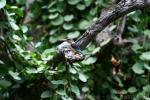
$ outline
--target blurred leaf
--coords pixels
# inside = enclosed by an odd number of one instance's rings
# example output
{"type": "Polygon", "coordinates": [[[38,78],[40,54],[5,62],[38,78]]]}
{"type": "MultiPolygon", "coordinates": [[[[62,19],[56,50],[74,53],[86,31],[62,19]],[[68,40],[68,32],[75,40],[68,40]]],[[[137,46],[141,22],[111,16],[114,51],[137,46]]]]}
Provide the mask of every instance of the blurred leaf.
{"type": "Polygon", "coordinates": [[[42,56],[42,60],[51,60],[52,59],[54,55],[52,54],[56,51],[53,49],[47,49],[42,53],[41,58],[42,56]]]}
{"type": "Polygon", "coordinates": [[[75,74],[77,73],[76,69],[71,67],[70,70],[69,68],[70,73],[75,74]]]}
{"type": "Polygon", "coordinates": [[[63,24],[64,31],[65,30],[71,30],[73,28],[73,24],[67,23],[63,24]]]}
{"type": "Polygon", "coordinates": [[[144,72],[143,66],[144,67],[143,63],[139,62],[137,62],[133,65],[132,70],[137,74],[143,74],[144,72]]]}
{"type": "Polygon", "coordinates": [[[55,14],[50,14],[48,18],[50,19],[54,19],[58,17],[60,15],[57,13],[53,13],[55,14]]]}
{"type": "Polygon", "coordinates": [[[77,38],[80,34],[80,32],[78,31],[74,31],[76,32],[71,32],[66,36],[71,39],[77,38]]]}
{"type": "Polygon", "coordinates": [[[16,6],[11,6],[11,10],[16,14],[21,17],[23,17],[23,11],[19,8],[16,6]]]}
{"type": "Polygon", "coordinates": [[[135,87],[132,87],[128,88],[128,90],[129,93],[133,93],[137,92],[137,89],[135,87]]]}
{"type": "Polygon", "coordinates": [[[150,51],[148,52],[141,53],[143,54],[140,56],[141,61],[142,60],[145,60],[150,61],[150,51]]]}
{"type": "Polygon", "coordinates": [[[144,100],[150,100],[150,97],[144,96],[143,95],[144,100]]]}
{"type": "Polygon", "coordinates": [[[114,78],[118,83],[120,87],[123,87],[123,84],[121,78],[118,76],[114,76],[114,78]]]}
{"type": "Polygon", "coordinates": [[[82,73],[79,73],[79,78],[82,82],[86,82],[87,81],[87,77],[82,73]]]}
{"type": "Polygon", "coordinates": [[[64,96],[60,97],[63,99],[61,100],[74,100],[72,98],[68,97],[62,97],[64,96]]]}
{"type": "Polygon", "coordinates": [[[26,68],[26,72],[30,74],[34,74],[38,73],[36,69],[34,68],[28,68],[30,67],[26,68]]]}
{"type": "Polygon", "coordinates": [[[143,86],[143,90],[146,92],[150,92],[150,84],[143,86]]]}
{"type": "Polygon", "coordinates": [[[25,2],[25,0],[15,0],[17,3],[23,5],[25,2]]]}
{"type": "Polygon", "coordinates": [[[90,26],[90,22],[86,20],[84,20],[80,22],[79,25],[79,29],[84,30],[85,30],[90,26]]]}
{"type": "Polygon", "coordinates": [[[1,87],[6,88],[10,86],[11,86],[11,82],[7,80],[3,79],[1,79],[0,82],[0,89],[1,87]]]}
{"type": "Polygon", "coordinates": [[[56,8],[52,8],[48,10],[50,11],[48,12],[52,13],[57,12],[57,9],[56,8]]]}
{"type": "Polygon", "coordinates": [[[75,5],[81,1],[82,0],[68,0],[68,3],[71,5],[75,5]]]}
{"type": "Polygon", "coordinates": [[[74,17],[74,15],[70,14],[72,15],[66,15],[64,16],[64,20],[67,22],[71,21],[74,17]]]}
{"type": "Polygon", "coordinates": [[[132,46],[132,50],[137,53],[138,51],[139,50],[143,48],[143,47],[136,43],[132,46]]]}
{"type": "Polygon", "coordinates": [[[51,36],[49,40],[51,43],[56,43],[58,40],[58,38],[56,37],[51,36]]]}
{"type": "Polygon", "coordinates": [[[84,0],[84,1],[86,5],[86,6],[90,6],[92,4],[93,0],[84,0]]]}
{"type": "Polygon", "coordinates": [[[149,65],[145,63],[144,65],[145,69],[148,69],[146,70],[150,71],[150,66],[149,65]]]}
{"type": "Polygon", "coordinates": [[[83,64],[88,65],[95,63],[97,60],[97,58],[95,57],[89,57],[89,58],[82,61],[83,64]]]}
{"type": "Polygon", "coordinates": [[[75,85],[71,85],[71,91],[77,95],[78,97],[80,95],[80,91],[78,87],[75,85]]]}
{"type": "Polygon", "coordinates": [[[13,78],[13,79],[17,80],[21,80],[20,76],[19,78],[19,73],[17,72],[9,71],[9,73],[13,78]]]}
{"type": "Polygon", "coordinates": [[[92,16],[96,15],[97,11],[97,8],[94,8],[90,10],[90,13],[92,16]]]}
{"type": "Polygon", "coordinates": [[[63,24],[64,20],[62,16],[60,15],[55,19],[54,19],[51,21],[52,25],[58,26],[59,25],[63,24]]]}
{"type": "Polygon", "coordinates": [[[0,9],[4,7],[6,4],[6,0],[0,0],[0,9]]]}
{"type": "Polygon", "coordinates": [[[89,91],[89,88],[87,87],[83,87],[82,90],[84,93],[89,91]]]}
{"type": "Polygon", "coordinates": [[[92,52],[92,56],[93,55],[99,52],[101,48],[99,47],[95,48],[92,52]]]}
{"type": "Polygon", "coordinates": [[[65,80],[52,80],[51,83],[57,85],[61,85],[59,84],[66,85],[68,83],[67,80],[63,79],[65,80]]]}
{"type": "Polygon", "coordinates": [[[137,26],[133,25],[132,27],[128,27],[128,30],[132,32],[137,33],[138,31],[138,30],[137,26]]]}
{"type": "Polygon", "coordinates": [[[148,36],[150,36],[150,29],[149,31],[148,29],[144,31],[144,34],[148,36]]]}
{"type": "Polygon", "coordinates": [[[20,30],[19,29],[18,25],[14,22],[9,22],[12,28],[12,29],[16,30],[20,30]]]}
{"type": "Polygon", "coordinates": [[[42,91],[41,98],[47,98],[51,97],[51,95],[50,91],[44,91],[43,93],[42,91]]]}
{"type": "Polygon", "coordinates": [[[125,90],[121,90],[122,95],[123,94],[127,94],[127,91],[125,90]]]}
{"type": "Polygon", "coordinates": [[[108,44],[111,40],[111,38],[106,39],[108,40],[103,41],[100,45],[102,47],[108,44]]]}
{"type": "Polygon", "coordinates": [[[0,64],[4,64],[5,63],[1,60],[0,59],[0,64]]]}
{"type": "Polygon", "coordinates": [[[56,93],[62,96],[65,96],[66,94],[67,93],[63,90],[60,90],[56,91],[56,93]]]}
{"type": "Polygon", "coordinates": [[[23,33],[26,33],[28,31],[28,27],[24,25],[21,26],[23,33]]]}
{"type": "Polygon", "coordinates": [[[86,6],[85,8],[85,5],[81,4],[79,4],[75,7],[79,10],[85,10],[86,6]]]}
{"type": "Polygon", "coordinates": [[[21,41],[22,40],[19,36],[14,34],[13,36],[13,40],[14,39],[18,41],[21,41]]]}

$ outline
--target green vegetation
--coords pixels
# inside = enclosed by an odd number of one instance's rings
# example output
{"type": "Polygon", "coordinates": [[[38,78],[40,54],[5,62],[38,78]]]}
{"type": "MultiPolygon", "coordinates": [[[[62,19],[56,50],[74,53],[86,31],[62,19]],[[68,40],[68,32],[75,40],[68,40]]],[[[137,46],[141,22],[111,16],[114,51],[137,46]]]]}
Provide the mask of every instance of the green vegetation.
{"type": "MultiPolygon", "coordinates": [[[[70,38],[75,40],[84,33],[87,28],[96,20],[97,20],[102,9],[112,1],[106,0],[36,0],[32,3],[28,4],[30,0],[6,0],[0,0],[0,99],[5,100],[38,100],[42,99],[53,100],[72,100],[86,98],[85,100],[118,100],[128,98],[136,100],[141,98],[147,100],[149,99],[150,89],[149,79],[150,69],[149,60],[150,62],[150,41],[148,41],[150,38],[150,16],[147,16],[150,12],[149,8],[133,12],[127,15],[127,20],[122,38],[131,39],[133,44],[128,47],[119,47],[110,45],[106,40],[100,47],[94,40],[83,50],[86,58],[81,62],[73,63],[73,65],[66,65],[65,62],[61,62],[52,70],[53,62],[53,58],[56,52],[56,48],[60,43],[61,40],[65,38],[70,38]],[[116,57],[116,59],[120,60],[119,71],[116,75],[112,74],[113,65],[111,63],[111,59],[112,55],[116,57]],[[135,38],[143,36],[143,43],[138,42],[135,38]],[[128,54],[129,50],[132,53],[128,54]]],[[[111,28],[116,26],[119,20],[116,20],[111,28]]],[[[111,31],[115,33],[115,30],[111,31]]]]}

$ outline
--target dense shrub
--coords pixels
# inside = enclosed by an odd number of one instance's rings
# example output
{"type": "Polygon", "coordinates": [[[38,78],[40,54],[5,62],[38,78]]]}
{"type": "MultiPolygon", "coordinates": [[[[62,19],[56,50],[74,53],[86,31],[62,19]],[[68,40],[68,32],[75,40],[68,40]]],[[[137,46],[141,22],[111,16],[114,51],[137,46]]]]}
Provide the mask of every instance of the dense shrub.
{"type": "MultiPolygon", "coordinates": [[[[91,100],[98,100],[103,99],[107,100],[112,99],[116,100],[123,99],[137,99],[142,98],[148,99],[150,90],[149,77],[150,65],[149,67],[150,55],[150,46],[148,40],[150,36],[149,22],[150,18],[148,15],[149,13],[149,9],[144,9],[140,11],[135,11],[127,15],[128,16],[123,38],[130,38],[133,44],[127,48],[122,48],[113,46],[106,41],[100,46],[93,41],[89,44],[83,52],[86,56],[82,62],[73,63],[73,65],[67,64],[65,62],[61,62],[52,70],[53,62],[52,60],[55,54],[55,49],[62,39],[67,38],[71,38],[75,40],[98,18],[100,13],[103,8],[110,4],[110,0],[36,0],[29,4],[30,0],[6,0],[0,0],[0,7],[0,52],[0,99],[29,100],[33,99],[37,100],[40,99],[61,100],[59,99],[68,100],[80,99],[85,98],[91,100]],[[112,74],[113,65],[110,62],[112,55],[120,60],[119,71],[116,75],[112,74]],[[143,43],[135,42],[135,37],[144,36],[143,43]],[[128,51],[132,52],[128,56],[128,51]]],[[[115,28],[119,20],[118,20],[113,23],[111,28],[115,28]]]]}

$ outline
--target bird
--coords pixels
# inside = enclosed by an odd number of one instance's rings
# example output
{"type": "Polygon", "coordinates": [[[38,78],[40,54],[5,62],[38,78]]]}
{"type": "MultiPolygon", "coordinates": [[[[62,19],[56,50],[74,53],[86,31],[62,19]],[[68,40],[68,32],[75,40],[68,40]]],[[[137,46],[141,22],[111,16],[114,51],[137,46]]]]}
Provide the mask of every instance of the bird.
{"type": "Polygon", "coordinates": [[[59,45],[58,44],[57,51],[58,52],[60,52],[64,55],[65,59],[66,59],[72,62],[80,61],[84,59],[84,56],[81,50],[77,44],[71,39],[64,39],[62,43],[59,45]]]}

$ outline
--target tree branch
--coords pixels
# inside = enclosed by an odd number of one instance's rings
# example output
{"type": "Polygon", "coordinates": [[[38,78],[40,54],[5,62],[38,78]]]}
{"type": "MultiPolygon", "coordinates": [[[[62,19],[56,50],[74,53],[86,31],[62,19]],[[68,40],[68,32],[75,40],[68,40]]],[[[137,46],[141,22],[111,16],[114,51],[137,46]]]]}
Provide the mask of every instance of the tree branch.
{"type": "Polygon", "coordinates": [[[120,17],[125,15],[126,14],[135,10],[141,9],[146,7],[150,6],[150,0],[122,0],[117,4],[112,5],[108,8],[104,9],[101,13],[101,15],[97,21],[89,28],[87,30],[76,42],[77,45],[82,49],[83,49],[87,46],[89,42],[93,40],[95,36],[99,33],[108,25],[112,22],[120,17]]]}
{"type": "MultiPolygon", "coordinates": [[[[94,39],[95,39],[95,36],[99,33],[107,26],[112,22],[121,17],[133,11],[140,9],[145,8],[150,6],[150,0],[118,0],[120,1],[116,3],[118,4],[113,4],[107,8],[103,9],[100,16],[96,22],[88,28],[86,32],[75,41],[76,44],[82,49],[84,49],[89,43],[90,42],[94,39]]],[[[59,53],[57,53],[55,57],[54,56],[53,62],[55,66],[59,63],[61,59],[54,59],[57,58],[61,57],[63,56],[59,53]]]]}

